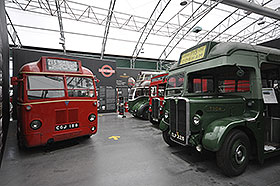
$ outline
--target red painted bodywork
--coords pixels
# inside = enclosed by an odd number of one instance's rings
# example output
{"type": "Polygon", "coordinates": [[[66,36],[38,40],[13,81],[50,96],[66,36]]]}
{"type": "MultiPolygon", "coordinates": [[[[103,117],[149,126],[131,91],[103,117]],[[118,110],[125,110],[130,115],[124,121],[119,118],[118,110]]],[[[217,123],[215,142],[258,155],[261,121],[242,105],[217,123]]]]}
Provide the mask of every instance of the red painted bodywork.
{"type": "Polygon", "coordinates": [[[81,61],[77,60],[60,58],[54,58],[56,59],[77,61],[80,67],[78,72],[68,72],[48,71],[45,66],[47,57],[42,57],[39,61],[30,63],[25,65],[20,69],[18,82],[24,86],[19,86],[18,93],[18,102],[17,111],[18,123],[17,128],[21,138],[26,146],[29,147],[44,145],[48,143],[48,140],[55,141],[60,141],[81,136],[89,136],[96,133],[98,125],[97,108],[96,86],[92,72],[88,69],[81,66],[81,61]],[[47,98],[32,100],[27,99],[27,77],[32,74],[33,75],[54,75],[66,77],[67,76],[74,76],[92,78],[93,82],[95,97],[69,97],[67,91],[65,77],[64,80],[64,87],[65,97],[53,98],[47,98]],[[74,124],[79,122],[79,127],[71,129],[56,131],[55,127],[59,125],[68,124],[74,124]],[[34,130],[30,127],[30,123],[34,120],[39,120],[42,122],[42,126],[38,130],[34,130]],[[90,122],[87,117],[91,114],[95,114],[96,118],[94,121],[90,122]],[[27,106],[31,106],[31,110],[27,110],[27,106]],[[92,127],[95,127],[95,131],[91,131],[92,127]],[[23,92],[23,99],[20,97],[23,92]]]}
{"type": "MultiPolygon", "coordinates": [[[[168,79],[164,78],[161,80],[157,81],[153,81],[153,79],[159,78],[161,77],[165,77],[169,74],[167,73],[163,73],[165,74],[160,74],[155,76],[151,78],[151,82],[149,86],[149,112],[152,112],[151,108],[152,104],[152,99],[157,97],[158,98],[160,99],[160,105],[163,106],[163,104],[164,96],[159,96],[158,93],[158,89],[159,85],[163,85],[165,86],[167,82],[167,80],[168,79]],[[152,98],[151,93],[151,87],[154,87],[152,86],[157,86],[157,92],[156,96],[153,96],[152,98]]],[[[159,113],[162,114],[164,113],[159,113]]]]}

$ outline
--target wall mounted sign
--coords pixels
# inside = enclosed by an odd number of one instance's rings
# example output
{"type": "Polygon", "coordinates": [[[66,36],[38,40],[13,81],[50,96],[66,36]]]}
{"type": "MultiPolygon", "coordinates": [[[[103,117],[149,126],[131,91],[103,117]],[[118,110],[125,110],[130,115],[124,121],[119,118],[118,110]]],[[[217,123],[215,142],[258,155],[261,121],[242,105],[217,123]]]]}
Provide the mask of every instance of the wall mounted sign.
{"type": "Polygon", "coordinates": [[[115,69],[114,71],[113,68],[109,65],[103,65],[98,71],[105,77],[110,77],[115,73],[115,69]]]}

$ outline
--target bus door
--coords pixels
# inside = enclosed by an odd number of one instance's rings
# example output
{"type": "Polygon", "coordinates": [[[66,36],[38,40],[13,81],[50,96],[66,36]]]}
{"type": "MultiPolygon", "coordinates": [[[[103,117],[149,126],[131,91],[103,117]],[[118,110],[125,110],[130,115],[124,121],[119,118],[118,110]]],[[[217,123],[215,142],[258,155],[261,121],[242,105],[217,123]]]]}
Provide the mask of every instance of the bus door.
{"type": "Polygon", "coordinates": [[[263,63],[261,67],[262,89],[262,94],[264,103],[265,131],[264,137],[265,143],[264,150],[267,151],[272,151],[280,148],[280,65],[271,64],[267,63],[263,63]]]}

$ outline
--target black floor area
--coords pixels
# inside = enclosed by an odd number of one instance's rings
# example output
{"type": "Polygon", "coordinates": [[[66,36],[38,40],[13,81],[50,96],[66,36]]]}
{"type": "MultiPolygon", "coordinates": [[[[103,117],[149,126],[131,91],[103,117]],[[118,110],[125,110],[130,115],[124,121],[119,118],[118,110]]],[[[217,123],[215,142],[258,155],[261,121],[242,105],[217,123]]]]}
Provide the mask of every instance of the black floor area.
{"type": "Polygon", "coordinates": [[[249,167],[243,175],[235,178],[228,178],[224,176],[216,166],[215,157],[211,154],[200,154],[191,148],[183,147],[172,148],[167,146],[162,139],[161,133],[159,129],[148,122],[131,117],[121,118],[114,114],[105,114],[99,116],[99,130],[97,134],[89,139],[81,138],[57,143],[49,148],[42,147],[30,149],[26,151],[19,151],[16,140],[16,133],[15,122],[11,122],[8,138],[0,174],[0,185],[25,186],[57,186],[61,185],[94,186],[158,186],[205,185],[209,186],[213,185],[228,186],[246,185],[250,186],[257,185],[262,186],[267,185],[272,186],[276,186],[280,185],[280,157],[269,159],[261,166],[256,161],[251,161],[249,167]],[[114,140],[112,136],[119,136],[119,139],[114,140]]]}

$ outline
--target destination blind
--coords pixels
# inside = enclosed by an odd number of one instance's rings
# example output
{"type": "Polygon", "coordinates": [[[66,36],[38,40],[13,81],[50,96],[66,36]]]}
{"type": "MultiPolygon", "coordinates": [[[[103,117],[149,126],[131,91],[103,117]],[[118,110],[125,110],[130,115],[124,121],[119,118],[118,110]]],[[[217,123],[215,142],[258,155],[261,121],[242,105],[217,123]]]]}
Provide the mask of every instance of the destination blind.
{"type": "Polygon", "coordinates": [[[47,58],[46,64],[47,70],[52,71],[56,71],[73,72],[79,72],[79,65],[77,61],[72,61],[57,59],[49,58],[48,60],[47,58]]]}
{"type": "Polygon", "coordinates": [[[182,55],[180,62],[180,66],[181,65],[191,62],[196,61],[205,57],[206,49],[206,45],[204,45],[200,47],[192,50],[182,55]]]}

